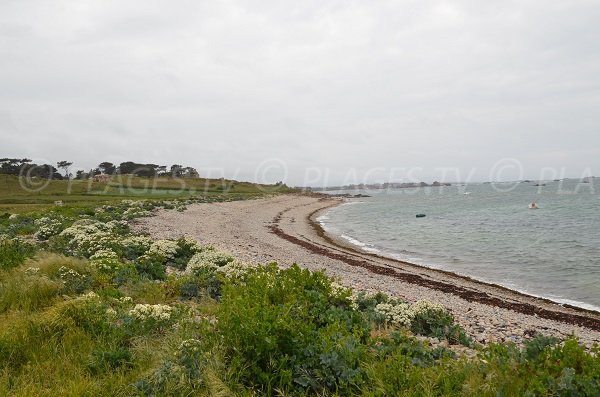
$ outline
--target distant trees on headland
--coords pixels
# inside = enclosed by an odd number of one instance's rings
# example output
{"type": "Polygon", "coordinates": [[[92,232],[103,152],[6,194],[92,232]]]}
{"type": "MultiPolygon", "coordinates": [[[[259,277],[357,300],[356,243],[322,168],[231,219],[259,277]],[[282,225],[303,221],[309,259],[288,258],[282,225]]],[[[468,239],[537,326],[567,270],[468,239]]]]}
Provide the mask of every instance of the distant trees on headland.
{"type": "MultiPolygon", "coordinates": [[[[167,166],[163,165],[138,163],[130,161],[120,163],[118,166],[110,162],[105,162],[100,163],[97,167],[86,172],[85,170],[77,170],[74,176],[75,179],[88,179],[98,175],[105,174],[111,175],[120,174],[130,174],[142,177],[159,177],[164,176],[198,178],[199,174],[195,168],[176,164],[172,165],[167,171],[167,166]]],[[[5,174],[9,175],[35,177],[47,179],[70,179],[74,177],[69,170],[73,163],[68,161],[59,161],[56,167],[49,164],[43,164],[39,165],[34,163],[30,159],[0,158],[0,174],[5,174]],[[64,175],[60,174],[57,168],[63,169],[64,175]]]]}
{"type": "Polygon", "coordinates": [[[48,179],[63,179],[63,176],[59,173],[57,168],[49,164],[42,164],[40,165],[33,163],[31,159],[22,159],[0,158],[0,173],[10,175],[18,175],[48,179]]]}

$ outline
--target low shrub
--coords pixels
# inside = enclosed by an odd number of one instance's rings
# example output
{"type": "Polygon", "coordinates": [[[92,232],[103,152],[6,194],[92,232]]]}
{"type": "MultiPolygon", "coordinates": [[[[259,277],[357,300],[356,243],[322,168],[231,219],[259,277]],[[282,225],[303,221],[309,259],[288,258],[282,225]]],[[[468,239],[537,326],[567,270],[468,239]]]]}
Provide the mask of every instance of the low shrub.
{"type": "Polygon", "coordinates": [[[532,339],[524,342],[523,354],[526,359],[531,360],[536,360],[546,349],[555,346],[559,342],[559,338],[541,335],[537,335],[532,339]]]}
{"type": "Polygon", "coordinates": [[[95,350],[92,352],[87,366],[92,375],[97,375],[105,372],[112,371],[119,368],[124,368],[131,367],[133,359],[131,352],[127,349],[122,347],[118,347],[110,350],[95,350]]]}
{"type": "Polygon", "coordinates": [[[193,274],[203,273],[206,269],[211,270],[215,270],[228,264],[234,261],[234,259],[230,254],[213,249],[205,249],[193,255],[187,263],[186,273],[193,274]]]}
{"type": "Polygon", "coordinates": [[[32,257],[36,251],[35,245],[25,242],[18,238],[9,239],[0,237],[0,270],[7,270],[22,265],[26,259],[32,257]]]}
{"type": "Polygon", "coordinates": [[[461,344],[469,346],[472,342],[462,327],[454,322],[453,316],[444,308],[436,305],[432,305],[425,301],[421,301],[416,303],[413,307],[413,313],[410,325],[410,329],[414,334],[435,337],[439,339],[445,339],[451,344],[461,344]]]}
{"type": "Polygon", "coordinates": [[[135,268],[140,277],[147,278],[153,280],[164,280],[166,277],[166,271],[165,258],[161,254],[154,252],[149,252],[140,257],[134,262],[135,268]]]}
{"type": "Polygon", "coordinates": [[[180,270],[184,270],[192,257],[203,249],[197,242],[181,237],[176,242],[178,248],[175,256],[167,262],[167,265],[175,268],[180,270]]]}
{"type": "Polygon", "coordinates": [[[195,299],[199,298],[201,295],[201,285],[196,281],[188,279],[182,282],[179,286],[179,297],[184,300],[195,299]]]}
{"type": "Polygon", "coordinates": [[[365,357],[365,341],[369,335],[370,327],[358,313],[337,304],[339,300],[332,292],[330,280],[321,273],[312,273],[295,266],[286,270],[280,270],[274,265],[250,270],[243,284],[225,284],[216,327],[221,335],[230,360],[229,365],[239,372],[241,381],[249,386],[258,388],[270,395],[276,389],[284,391],[305,391],[322,392],[327,390],[350,391],[365,380],[359,364],[365,357]]]}
{"type": "Polygon", "coordinates": [[[137,326],[145,331],[155,331],[160,330],[171,324],[175,321],[175,314],[173,309],[171,306],[162,304],[136,304],[128,313],[129,316],[137,326]]]}

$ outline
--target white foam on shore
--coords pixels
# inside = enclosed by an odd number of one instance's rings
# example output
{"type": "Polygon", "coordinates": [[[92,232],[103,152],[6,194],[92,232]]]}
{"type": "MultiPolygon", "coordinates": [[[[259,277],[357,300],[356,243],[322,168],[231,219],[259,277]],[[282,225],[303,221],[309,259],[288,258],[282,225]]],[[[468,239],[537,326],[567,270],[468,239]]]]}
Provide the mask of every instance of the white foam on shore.
{"type": "Polygon", "coordinates": [[[336,230],[325,223],[325,221],[330,220],[329,216],[326,213],[316,218],[317,223],[318,223],[325,232],[328,232],[334,234],[336,230]]]}
{"type": "Polygon", "coordinates": [[[583,302],[568,299],[564,299],[562,298],[558,299],[548,298],[551,300],[556,302],[560,304],[565,304],[581,308],[598,312],[600,312],[600,307],[583,302]]]}
{"type": "Polygon", "coordinates": [[[408,262],[416,265],[439,270],[449,271],[458,275],[461,276],[467,277],[476,281],[503,287],[525,295],[548,300],[561,305],[565,304],[587,310],[595,311],[600,313],[600,307],[595,305],[579,301],[553,296],[543,295],[519,288],[512,283],[508,283],[494,280],[487,279],[475,276],[471,274],[467,274],[450,269],[442,265],[429,263],[420,258],[405,256],[398,254],[382,251],[381,254],[390,258],[408,262]]]}
{"type": "Polygon", "coordinates": [[[530,292],[530,291],[517,288],[511,285],[506,287],[523,294],[528,295],[535,297],[549,300],[560,305],[568,305],[588,310],[595,311],[600,313],[600,307],[587,303],[583,302],[560,297],[548,296],[543,295],[530,292]]]}
{"type": "Polygon", "coordinates": [[[353,205],[357,204],[361,204],[366,203],[363,201],[348,201],[339,205],[340,207],[343,206],[353,205]]]}
{"type": "Polygon", "coordinates": [[[380,253],[381,251],[373,246],[372,244],[368,244],[360,241],[350,236],[343,234],[340,237],[344,239],[350,243],[360,248],[365,251],[373,253],[380,253]]]}
{"type": "Polygon", "coordinates": [[[518,288],[515,284],[478,277],[474,275],[456,271],[442,265],[428,263],[420,258],[408,257],[404,257],[401,255],[384,252],[381,255],[407,262],[420,266],[430,268],[435,270],[437,269],[451,272],[461,276],[467,277],[476,281],[503,287],[522,294],[551,301],[560,305],[565,304],[587,310],[595,311],[600,313],[600,307],[584,302],[574,300],[535,293],[524,289],[518,288]]]}

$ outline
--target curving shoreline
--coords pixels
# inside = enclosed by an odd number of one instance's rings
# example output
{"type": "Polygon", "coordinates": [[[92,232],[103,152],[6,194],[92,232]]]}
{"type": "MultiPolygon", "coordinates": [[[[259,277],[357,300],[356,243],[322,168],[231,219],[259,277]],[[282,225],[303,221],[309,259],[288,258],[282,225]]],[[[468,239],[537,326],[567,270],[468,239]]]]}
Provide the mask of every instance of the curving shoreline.
{"type": "Polygon", "coordinates": [[[585,344],[600,342],[600,313],[566,305],[520,293],[497,285],[485,283],[446,271],[428,268],[360,251],[327,234],[314,219],[328,208],[340,204],[343,200],[316,195],[283,195],[270,198],[245,201],[192,205],[186,212],[160,211],[155,217],[139,220],[137,227],[157,238],[174,237],[185,235],[228,251],[243,260],[260,263],[276,261],[283,267],[296,263],[312,270],[325,270],[328,275],[337,277],[342,284],[366,292],[382,291],[410,302],[425,299],[442,304],[451,310],[458,322],[480,343],[510,340],[518,343],[537,332],[563,337],[575,332],[585,344]]]}
{"type": "MultiPolygon", "coordinates": [[[[490,287],[504,290],[510,293],[516,294],[528,299],[533,299],[541,301],[545,303],[556,305],[594,316],[600,314],[599,311],[565,303],[561,303],[545,297],[531,294],[514,289],[495,283],[482,280],[466,275],[443,269],[430,267],[371,252],[363,251],[337,236],[330,234],[325,230],[317,219],[324,211],[338,205],[337,204],[315,211],[308,215],[307,219],[318,235],[328,243],[343,249],[356,253],[403,264],[417,268],[422,268],[445,274],[452,277],[463,279],[470,282],[477,283],[490,287]]],[[[596,322],[589,323],[590,328],[600,331],[596,322]]],[[[532,314],[536,313],[535,309],[528,309],[523,313],[532,314]]],[[[566,322],[578,324],[577,320],[573,321],[567,319],[566,322]]],[[[587,317],[584,317],[582,325],[586,323],[587,317]]]]}

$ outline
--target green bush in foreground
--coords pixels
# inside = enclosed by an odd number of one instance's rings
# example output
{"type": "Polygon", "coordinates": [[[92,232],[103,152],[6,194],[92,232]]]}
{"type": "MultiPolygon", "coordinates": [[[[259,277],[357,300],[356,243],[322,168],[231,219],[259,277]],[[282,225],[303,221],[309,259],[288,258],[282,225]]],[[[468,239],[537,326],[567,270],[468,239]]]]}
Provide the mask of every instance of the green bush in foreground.
{"type": "Polygon", "coordinates": [[[365,381],[365,375],[360,363],[366,359],[367,340],[370,334],[370,325],[358,312],[351,310],[347,296],[333,294],[330,281],[321,273],[312,273],[296,266],[281,272],[274,264],[250,271],[242,284],[229,284],[225,287],[219,311],[217,329],[227,347],[226,356],[230,358],[230,365],[240,376],[240,381],[255,387],[262,386],[267,394],[271,394],[276,390],[287,391],[300,388],[308,391],[337,390],[341,392],[354,389],[365,381]]]}

